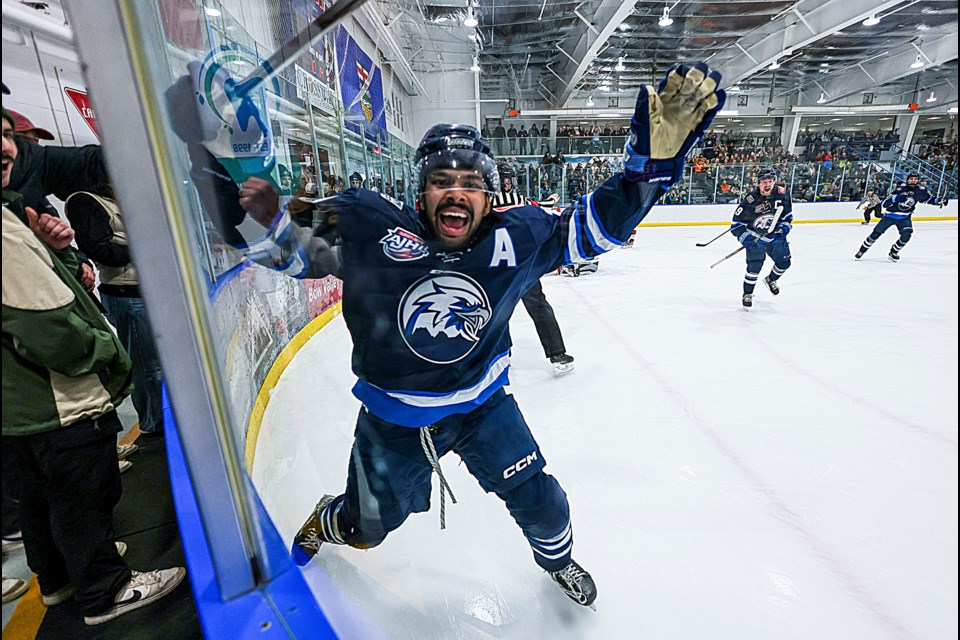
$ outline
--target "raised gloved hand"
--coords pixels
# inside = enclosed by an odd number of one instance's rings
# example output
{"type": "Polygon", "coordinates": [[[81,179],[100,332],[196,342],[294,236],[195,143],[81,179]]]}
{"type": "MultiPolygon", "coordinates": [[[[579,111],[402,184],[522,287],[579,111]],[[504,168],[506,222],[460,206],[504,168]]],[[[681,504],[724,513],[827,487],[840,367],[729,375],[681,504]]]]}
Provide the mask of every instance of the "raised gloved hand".
{"type": "Polygon", "coordinates": [[[725,91],[717,89],[722,74],[710,70],[705,63],[699,62],[692,68],[685,65],[674,66],[660,84],[656,92],[649,85],[641,86],[631,124],[631,137],[625,148],[624,173],[631,180],[661,183],[665,189],[681,178],[685,155],[708,127],[725,102],[725,91]]]}
{"type": "Polygon", "coordinates": [[[784,237],[789,234],[792,229],[792,225],[790,222],[782,221],[778,225],[773,235],[784,237]]]}

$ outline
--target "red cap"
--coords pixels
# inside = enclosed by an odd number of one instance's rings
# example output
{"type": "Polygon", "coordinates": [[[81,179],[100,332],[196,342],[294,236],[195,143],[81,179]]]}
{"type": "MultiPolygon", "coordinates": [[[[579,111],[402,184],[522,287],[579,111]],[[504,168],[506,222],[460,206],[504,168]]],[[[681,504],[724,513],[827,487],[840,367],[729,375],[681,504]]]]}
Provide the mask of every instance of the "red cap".
{"type": "Polygon", "coordinates": [[[15,124],[14,128],[16,133],[25,133],[32,132],[36,134],[39,139],[46,140],[54,140],[55,136],[47,130],[36,126],[25,116],[13,110],[7,110],[13,116],[15,124]]]}

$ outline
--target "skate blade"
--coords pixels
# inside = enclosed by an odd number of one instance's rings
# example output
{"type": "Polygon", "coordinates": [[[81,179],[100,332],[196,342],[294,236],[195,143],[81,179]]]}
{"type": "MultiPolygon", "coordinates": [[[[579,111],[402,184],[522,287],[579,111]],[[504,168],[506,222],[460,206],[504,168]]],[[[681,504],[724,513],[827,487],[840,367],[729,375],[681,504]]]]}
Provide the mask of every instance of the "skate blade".
{"type": "Polygon", "coordinates": [[[562,375],[571,372],[574,368],[574,363],[569,363],[567,364],[554,364],[554,375],[562,375]]]}
{"type": "Polygon", "coordinates": [[[298,545],[294,543],[291,548],[291,555],[295,563],[300,567],[307,565],[313,558],[317,554],[308,552],[298,545]]]}

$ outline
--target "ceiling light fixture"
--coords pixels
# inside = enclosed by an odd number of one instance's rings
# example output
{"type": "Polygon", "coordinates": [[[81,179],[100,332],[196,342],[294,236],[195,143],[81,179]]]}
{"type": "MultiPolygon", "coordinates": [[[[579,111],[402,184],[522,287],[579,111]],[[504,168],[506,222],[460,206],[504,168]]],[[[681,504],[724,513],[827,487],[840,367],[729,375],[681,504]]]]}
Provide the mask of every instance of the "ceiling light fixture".
{"type": "Polygon", "coordinates": [[[665,6],[661,17],[658,22],[659,27],[667,27],[669,26],[674,22],[670,16],[670,10],[668,6],[665,6]]]}
{"type": "Polygon", "coordinates": [[[921,58],[921,53],[918,52],[915,62],[914,62],[909,66],[912,68],[921,68],[925,65],[924,64],[921,58]]]}
{"type": "Polygon", "coordinates": [[[781,65],[779,64],[778,60],[775,59],[769,66],[769,70],[774,70],[779,69],[781,65]]]}
{"type": "Polygon", "coordinates": [[[470,71],[475,72],[480,72],[481,70],[481,66],[480,68],[478,57],[474,56],[472,60],[472,66],[470,67],[470,71]]]}
{"type": "Polygon", "coordinates": [[[880,20],[875,14],[871,14],[867,19],[863,20],[862,25],[870,27],[879,24],[880,20]]]}
{"type": "Polygon", "coordinates": [[[593,107],[594,105],[595,104],[591,95],[590,97],[589,95],[586,103],[587,108],[588,107],[593,107]]]}
{"type": "Polygon", "coordinates": [[[822,104],[826,102],[826,98],[824,93],[821,93],[819,98],[817,101],[818,104],[822,104]]]}
{"type": "Polygon", "coordinates": [[[204,10],[205,14],[210,17],[218,17],[221,15],[221,11],[213,7],[206,7],[204,10]]]}
{"type": "Polygon", "coordinates": [[[618,58],[618,62],[616,66],[614,68],[616,71],[621,72],[625,70],[624,59],[622,56],[618,58]]]}
{"type": "Polygon", "coordinates": [[[467,27],[477,27],[479,23],[474,13],[474,10],[472,6],[468,6],[467,11],[466,17],[463,21],[463,25],[467,27]]]}
{"type": "Polygon", "coordinates": [[[934,90],[933,92],[932,90],[930,95],[926,100],[926,102],[931,103],[938,101],[934,94],[934,90]]]}

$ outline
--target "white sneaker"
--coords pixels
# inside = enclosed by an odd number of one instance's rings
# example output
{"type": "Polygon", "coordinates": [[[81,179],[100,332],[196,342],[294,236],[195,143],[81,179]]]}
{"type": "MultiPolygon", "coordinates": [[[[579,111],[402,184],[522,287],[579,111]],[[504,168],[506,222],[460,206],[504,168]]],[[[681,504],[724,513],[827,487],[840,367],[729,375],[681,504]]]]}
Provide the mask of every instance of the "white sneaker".
{"type": "MultiPolygon", "coordinates": [[[[55,606],[65,601],[73,596],[75,592],[75,586],[71,583],[50,594],[43,594],[41,591],[41,600],[45,607],[50,607],[55,606]]],[[[115,541],[115,545],[118,553],[122,558],[127,551],[128,547],[126,543],[122,541],[115,541]]]]}
{"type": "Polygon", "coordinates": [[[23,547],[22,533],[18,531],[2,537],[2,553],[5,554],[14,551],[23,547]]]}
{"type": "Polygon", "coordinates": [[[138,445],[134,443],[117,445],[117,454],[118,460],[123,460],[125,459],[134,453],[139,449],[138,445]]]}
{"type": "Polygon", "coordinates": [[[3,583],[2,603],[5,604],[14,600],[22,596],[28,591],[29,587],[28,583],[20,579],[3,576],[2,585],[3,583]]]}
{"type": "Polygon", "coordinates": [[[119,472],[122,474],[132,468],[132,462],[125,460],[120,460],[118,463],[119,468],[119,472]]]}
{"type": "Polygon", "coordinates": [[[88,625],[96,625],[116,618],[130,611],[149,605],[167,595],[177,587],[186,575],[186,570],[182,566],[173,568],[142,572],[133,571],[131,579],[126,586],[121,588],[116,597],[114,606],[101,614],[92,616],[84,616],[84,622],[88,625]]]}

